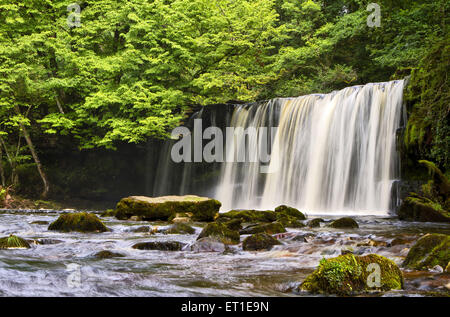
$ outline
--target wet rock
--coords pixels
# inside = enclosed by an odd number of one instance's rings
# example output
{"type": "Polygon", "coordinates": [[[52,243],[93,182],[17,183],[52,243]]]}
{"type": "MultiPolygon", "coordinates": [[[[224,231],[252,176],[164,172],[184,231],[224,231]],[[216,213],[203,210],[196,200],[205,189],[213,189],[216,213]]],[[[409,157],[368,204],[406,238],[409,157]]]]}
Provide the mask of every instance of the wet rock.
{"type": "Polygon", "coordinates": [[[168,228],[168,229],[164,231],[164,233],[169,234],[193,234],[195,233],[195,229],[189,225],[188,225],[184,223],[176,223],[172,225],[168,228]]]}
{"type": "Polygon", "coordinates": [[[381,247],[385,247],[387,246],[387,242],[383,241],[380,241],[371,239],[368,239],[364,241],[358,243],[357,246],[370,246],[381,247]]]}
{"type": "Polygon", "coordinates": [[[393,247],[399,245],[403,245],[408,244],[412,242],[412,240],[404,238],[398,237],[396,238],[395,238],[391,241],[387,243],[388,248],[389,247],[393,247]]]}
{"type": "Polygon", "coordinates": [[[283,226],[283,225],[277,222],[272,222],[274,223],[262,224],[261,224],[249,226],[243,229],[239,232],[241,235],[248,234],[266,233],[269,234],[283,233],[287,231],[286,230],[283,226]]]}
{"type": "Polygon", "coordinates": [[[133,196],[124,198],[117,204],[116,213],[116,217],[122,220],[126,220],[133,216],[142,217],[143,220],[168,220],[175,217],[177,213],[192,213],[192,220],[197,221],[213,221],[221,206],[220,202],[214,199],[213,199],[191,195],[186,196],[167,196],[154,198],[142,196],[133,196]]]}
{"type": "Polygon", "coordinates": [[[445,268],[450,260],[450,236],[443,234],[426,234],[417,241],[410,250],[403,264],[406,267],[421,270],[425,270],[438,265],[445,268]]]}
{"type": "Polygon", "coordinates": [[[342,249],[341,250],[341,255],[351,254],[355,254],[355,250],[352,248],[344,248],[342,249]]]}
{"type": "Polygon", "coordinates": [[[298,234],[297,234],[290,239],[290,241],[300,242],[304,242],[307,243],[314,239],[314,235],[313,235],[309,233],[300,233],[298,234]]]}
{"type": "Polygon", "coordinates": [[[38,243],[36,244],[45,245],[50,245],[63,243],[63,241],[62,240],[52,239],[39,239],[35,241],[38,243]]]}
{"type": "Polygon", "coordinates": [[[131,229],[131,232],[138,233],[148,233],[152,232],[152,228],[149,226],[140,226],[140,227],[133,229],[131,229]]]}
{"type": "Polygon", "coordinates": [[[107,250],[104,250],[99,252],[94,255],[96,258],[103,259],[107,259],[117,257],[124,257],[124,255],[119,253],[112,252],[107,250]]]}
{"type": "Polygon", "coordinates": [[[43,225],[47,225],[50,223],[47,221],[34,221],[29,224],[43,225]]]}
{"type": "Polygon", "coordinates": [[[112,209],[109,209],[100,214],[101,217],[115,217],[116,215],[116,211],[112,209]]]}
{"type": "Polygon", "coordinates": [[[133,249],[144,250],[151,250],[170,251],[180,251],[187,245],[185,244],[180,242],[174,241],[163,241],[161,242],[149,242],[139,243],[132,246],[133,249]]]}
{"type": "Polygon", "coordinates": [[[225,252],[227,248],[225,244],[220,241],[216,238],[212,237],[206,237],[198,240],[190,246],[190,250],[194,252],[225,252]]]}
{"type": "Polygon", "coordinates": [[[218,219],[222,218],[235,219],[240,219],[244,222],[250,223],[271,222],[275,221],[277,218],[276,212],[272,211],[249,210],[233,210],[226,213],[220,213],[218,219]]]}
{"type": "Polygon", "coordinates": [[[344,218],[340,218],[332,222],[329,226],[333,228],[359,228],[359,226],[355,220],[351,218],[347,217],[342,217],[344,218]]]}
{"type": "Polygon", "coordinates": [[[257,233],[244,239],[243,244],[243,250],[246,251],[270,250],[273,246],[282,244],[280,242],[271,236],[265,233],[257,233]]]}
{"type": "Polygon", "coordinates": [[[47,230],[52,230],[66,232],[76,231],[85,233],[90,232],[101,232],[110,231],[104,225],[101,221],[96,215],[89,213],[84,212],[82,213],[72,213],[62,214],[57,220],[50,224],[47,230]]]}
{"type": "Polygon", "coordinates": [[[298,220],[306,220],[306,216],[303,213],[296,209],[292,207],[289,207],[285,205],[282,205],[275,208],[275,212],[277,215],[277,217],[287,216],[295,218],[298,220]]]}
{"type": "Polygon", "coordinates": [[[393,289],[402,289],[404,283],[402,273],[396,264],[392,261],[382,256],[374,254],[363,256],[355,256],[351,254],[346,254],[335,258],[323,259],[316,270],[306,278],[304,282],[299,286],[299,290],[308,291],[312,293],[331,294],[335,294],[343,296],[373,291],[385,291],[393,289]],[[380,268],[380,272],[381,276],[378,284],[371,274],[376,271],[376,267],[380,268]]]}
{"type": "Polygon", "coordinates": [[[450,212],[446,210],[438,203],[434,202],[426,197],[414,196],[410,196],[403,200],[402,204],[398,211],[398,215],[399,219],[403,220],[407,220],[427,222],[450,222],[450,212]]]}
{"type": "Polygon", "coordinates": [[[174,218],[169,218],[169,221],[173,223],[190,223],[192,220],[193,214],[191,213],[177,213],[172,217],[174,218]]]}
{"type": "Polygon", "coordinates": [[[439,265],[434,266],[433,268],[429,269],[430,272],[435,273],[443,273],[444,271],[444,269],[439,265]]]}
{"type": "Polygon", "coordinates": [[[278,220],[276,221],[286,228],[302,228],[306,226],[300,221],[296,218],[291,216],[281,216],[283,217],[278,217],[278,220]]]}
{"type": "Polygon", "coordinates": [[[0,239],[0,249],[26,249],[31,248],[30,244],[24,239],[20,237],[13,235],[8,236],[10,237],[5,237],[0,239]]]}
{"type": "Polygon", "coordinates": [[[323,222],[325,222],[325,220],[321,218],[316,218],[311,220],[307,223],[307,225],[308,227],[313,228],[320,227],[320,223],[323,222]]]}
{"type": "Polygon", "coordinates": [[[232,230],[223,223],[210,223],[206,225],[198,237],[197,240],[207,237],[213,237],[225,244],[239,244],[240,240],[240,236],[238,231],[232,230]]]}

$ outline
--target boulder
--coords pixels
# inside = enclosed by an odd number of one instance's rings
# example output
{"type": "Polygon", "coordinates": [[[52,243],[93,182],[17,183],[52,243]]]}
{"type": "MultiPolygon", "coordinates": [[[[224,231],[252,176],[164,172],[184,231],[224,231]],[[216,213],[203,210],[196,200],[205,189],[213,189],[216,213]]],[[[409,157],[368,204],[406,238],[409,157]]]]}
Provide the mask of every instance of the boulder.
{"type": "Polygon", "coordinates": [[[252,225],[245,228],[240,231],[239,233],[243,235],[244,234],[251,234],[264,233],[271,234],[282,233],[286,232],[286,230],[281,223],[275,222],[271,223],[263,224],[252,225]]]}
{"type": "Polygon", "coordinates": [[[284,215],[280,217],[279,216],[277,222],[281,224],[283,226],[289,228],[302,228],[306,226],[300,221],[296,218],[291,216],[284,216],[284,215]]]}
{"type": "Polygon", "coordinates": [[[426,234],[417,241],[410,250],[403,264],[406,267],[419,270],[426,270],[435,266],[438,265],[444,268],[447,266],[450,260],[450,236],[443,234],[426,234]]]}
{"type": "Polygon", "coordinates": [[[334,258],[326,259],[322,259],[317,269],[305,279],[305,281],[299,286],[299,290],[308,291],[312,293],[329,294],[336,294],[342,296],[346,296],[373,291],[387,291],[393,289],[402,289],[404,283],[402,273],[396,264],[392,261],[382,256],[374,254],[363,256],[356,256],[352,254],[345,254],[334,258]],[[379,268],[379,279],[377,279],[377,271],[379,268]]]}
{"type": "Polygon", "coordinates": [[[144,250],[151,250],[170,251],[180,251],[187,245],[185,244],[180,242],[174,241],[161,241],[159,242],[150,242],[138,243],[132,246],[133,249],[144,250]]]}
{"type": "Polygon", "coordinates": [[[431,200],[425,197],[421,197],[417,195],[413,195],[404,199],[398,211],[398,216],[400,220],[422,221],[425,222],[450,222],[450,213],[448,210],[444,210],[442,206],[438,203],[431,200]]]}
{"type": "Polygon", "coordinates": [[[52,230],[65,232],[69,232],[74,231],[86,233],[91,232],[104,232],[109,231],[97,216],[91,213],[82,212],[84,213],[72,213],[62,214],[57,220],[50,224],[47,230],[52,230]]]}
{"type": "Polygon", "coordinates": [[[141,226],[133,229],[131,229],[131,232],[138,233],[148,233],[152,232],[152,228],[149,226],[141,226]]]}
{"type": "Polygon", "coordinates": [[[0,249],[27,249],[31,247],[29,243],[24,239],[20,237],[14,235],[10,235],[9,237],[0,238],[0,249]]]}
{"type": "Polygon", "coordinates": [[[124,257],[124,255],[119,253],[112,252],[107,250],[104,250],[99,252],[94,255],[95,257],[101,259],[105,259],[117,257],[124,257]]]}
{"type": "Polygon", "coordinates": [[[171,234],[193,234],[195,233],[195,229],[189,225],[188,225],[184,223],[176,223],[172,225],[162,233],[171,234]]]}
{"type": "Polygon", "coordinates": [[[279,216],[288,216],[293,217],[299,220],[306,220],[306,216],[303,213],[296,209],[292,207],[289,207],[285,205],[281,205],[274,209],[278,217],[279,216]]]}
{"type": "Polygon", "coordinates": [[[200,239],[196,241],[190,246],[190,250],[194,252],[225,252],[227,248],[227,246],[216,238],[212,237],[206,237],[200,239]]]}
{"type": "Polygon", "coordinates": [[[112,209],[109,209],[100,214],[101,217],[115,217],[116,215],[116,211],[112,209]]]}
{"type": "Polygon", "coordinates": [[[230,219],[240,219],[244,222],[256,223],[263,222],[272,222],[277,220],[277,214],[273,211],[248,210],[233,210],[228,212],[219,214],[218,219],[225,218],[230,219]]]}
{"type": "Polygon", "coordinates": [[[116,213],[116,217],[121,220],[127,220],[134,216],[150,221],[157,220],[165,220],[174,219],[177,213],[192,213],[192,220],[197,221],[213,221],[217,214],[221,206],[220,202],[214,199],[213,199],[191,195],[186,196],[170,196],[151,198],[153,197],[137,196],[133,196],[124,198],[117,204],[116,213]]]}
{"type": "Polygon", "coordinates": [[[212,237],[217,239],[221,242],[225,244],[240,244],[240,237],[239,232],[235,230],[231,230],[228,226],[223,223],[211,223],[206,225],[198,237],[197,240],[207,237],[212,237]]]}
{"type": "Polygon", "coordinates": [[[333,228],[359,228],[359,226],[357,222],[353,219],[348,217],[342,217],[344,218],[340,218],[332,222],[329,226],[333,228]]]}
{"type": "Polygon", "coordinates": [[[29,224],[43,225],[47,225],[50,223],[47,221],[34,221],[29,224]]]}
{"type": "Polygon", "coordinates": [[[320,227],[320,223],[323,222],[325,222],[324,219],[320,218],[316,218],[311,220],[307,223],[307,225],[308,227],[313,228],[320,227]]]}
{"type": "Polygon", "coordinates": [[[246,251],[270,250],[273,246],[282,244],[280,242],[271,236],[265,233],[257,233],[246,238],[243,242],[243,250],[246,251]]]}

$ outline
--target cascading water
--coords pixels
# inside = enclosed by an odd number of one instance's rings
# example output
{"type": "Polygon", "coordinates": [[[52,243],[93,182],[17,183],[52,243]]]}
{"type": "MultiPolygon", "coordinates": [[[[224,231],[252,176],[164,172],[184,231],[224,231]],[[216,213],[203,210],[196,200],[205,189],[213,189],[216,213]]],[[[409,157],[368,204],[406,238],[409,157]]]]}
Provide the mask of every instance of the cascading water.
{"type": "MultiPolygon", "coordinates": [[[[386,214],[389,209],[392,184],[396,177],[397,158],[395,138],[400,122],[402,110],[403,81],[391,82],[351,87],[325,95],[311,95],[294,98],[272,100],[262,107],[263,111],[255,111],[250,107],[240,106],[235,110],[231,124],[245,127],[262,127],[271,122],[279,127],[273,141],[269,171],[275,171],[267,174],[261,173],[261,163],[224,163],[216,196],[223,204],[223,209],[243,208],[271,209],[281,204],[286,204],[311,213],[339,213],[386,214]]],[[[259,150],[258,144],[245,148],[250,154],[259,150]]]]}
{"type": "Polygon", "coordinates": [[[403,80],[351,87],[328,94],[317,94],[293,98],[277,98],[264,103],[228,106],[224,116],[220,107],[196,113],[191,119],[202,118],[204,128],[214,125],[217,120],[221,119],[220,128],[231,127],[256,130],[256,137],[235,137],[227,140],[226,159],[224,163],[189,163],[175,164],[170,160],[170,149],[165,150],[159,165],[160,175],[155,181],[156,194],[195,194],[212,196],[222,202],[222,210],[239,209],[272,209],[281,204],[286,204],[310,213],[330,214],[351,213],[384,215],[389,211],[392,185],[398,175],[398,163],[396,147],[396,133],[402,118],[403,80]],[[233,156],[242,150],[247,160],[238,163],[233,156]],[[270,155],[270,163],[253,159],[266,153],[270,155]],[[263,136],[259,128],[269,128],[263,136]],[[229,152],[229,146],[235,150],[229,152]]]}

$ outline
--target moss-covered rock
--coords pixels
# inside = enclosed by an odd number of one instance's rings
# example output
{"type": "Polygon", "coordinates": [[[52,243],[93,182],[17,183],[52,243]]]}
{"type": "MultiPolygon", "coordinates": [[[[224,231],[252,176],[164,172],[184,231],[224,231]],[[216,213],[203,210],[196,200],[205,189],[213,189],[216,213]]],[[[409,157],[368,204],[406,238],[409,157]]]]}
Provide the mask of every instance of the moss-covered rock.
{"type": "Polygon", "coordinates": [[[305,290],[313,293],[330,294],[335,294],[345,296],[372,291],[385,291],[393,289],[403,289],[403,277],[401,272],[397,265],[392,261],[382,256],[372,254],[365,256],[356,256],[352,254],[347,254],[329,259],[323,259],[316,270],[306,278],[304,282],[299,286],[299,290],[305,290]],[[380,279],[377,281],[374,275],[378,266],[380,279]]]}
{"type": "Polygon", "coordinates": [[[104,232],[109,231],[108,229],[95,214],[89,213],[84,212],[82,213],[72,213],[62,214],[57,220],[50,224],[47,230],[52,230],[65,232],[69,232],[74,231],[87,233],[88,232],[104,232]]]}
{"type": "Polygon", "coordinates": [[[30,248],[30,244],[24,239],[20,237],[13,235],[8,236],[10,237],[5,237],[0,239],[0,249],[26,249],[30,248]]]}
{"type": "Polygon", "coordinates": [[[138,243],[132,246],[133,249],[144,250],[150,250],[171,251],[181,251],[186,244],[180,242],[174,241],[164,241],[160,242],[150,242],[138,243]]]}
{"type": "Polygon", "coordinates": [[[279,216],[277,222],[287,228],[302,228],[306,226],[301,222],[301,221],[294,217],[290,216],[281,216],[280,218],[279,216]]]}
{"type": "Polygon", "coordinates": [[[109,209],[100,214],[101,217],[115,217],[116,215],[116,210],[112,209],[109,209]]]}
{"type": "Polygon", "coordinates": [[[243,242],[243,250],[248,251],[269,250],[274,246],[276,245],[280,245],[281,243],[277,240],[268,234],[264,233],[257,233],[246,238],[243,242]]]}
{"type": "Polygon", "coordinates": [[[192,220],[197,221],[213,221],[217,214],[221,206],[220,202],[214,199],[190,195],[188,196],[168,196],[155,198],[140,196],[132,196],[127,198],[123,198],[117,205],[116,212],[116,217],[122,220],[126,220],[134,216],[141,217],[142,219],[151,221],[156,220],[168,220],[176,216],[177,213],[192,213],[192,220]]]}
{"type": "Polygon", "coordinates": [[[275,208],[276,215],[280,217],[285,216],[293,217],[299,220],[306,220],[306,216],[303,213],[296,209],[292,207],[289,207],[285,205],[282,205],[275,208]]]}
{"type": "Polygon", "coordinates": [[[152,232],[152,228],[149,226],[142,226],[135,228],[131,229],[131,232],[138,233],[148,233],[152,232]]]}
{"type": "Polygon", "coordinates": [[[421,197],[417,195],[413,195],[404,199],[398,211],[398,215],[399,219],[404,220],[420,221],[429,222],[450,222],[450,212],[444,209],[440,203],[435,202],[430,199],[425,197],[421,197]]]}
{"type": "Polygon", "coordinates": [[[104,250],[99,252],[98,252],[94,255],[96,258],[103,259],[107,259],[117,257],[124,257],[124,255],[119,253],[111,252],[113,251],[104,250]]]}
{"type": "Polygon", "coordinates": [[[286,230],[281,223],[277,222],[273,222],[273,223],[262,224],[252,225],[247,227],[243,229],[238,233],[243,234],[251,234],[264,233],[271,234],[282,233],[286,232],[286,230]]]}
{"type": "Polygon", "coordinates": [[[277,220],[277,214],[273,211],[248,210],[233,210],[228,212],[219,214],[218,219],[224,218],[231,219],[242,219],[243,222],[272,222],[277,220]]]}
{"type": "Polygon", "coordinates": [[[32,222],[31,223],[31,224],[42,225],[47,225],[50,223],[47,221],[34,221],[32,222]]]}
{"type": "Polygon", "coordinates": [[[320,223],[323,222],[325,222],[324,219],[320,218],[316,218],[311,220],[307,223],[307,225],[308,227],[313,228],[320,227],[320,223]]]}
{"type": "Polygon", "coordinates": [[[329,226],[333,228],[359,228],[359,226],[357,222],[353,219],[349,217],[342,217],[344,218],[340,218],[332,222],[329,226]]]}
{"type": "Polygon", "coordinates": [[[198,237],[197,240],[207,237],[212,237],[217,239],[225,244],[240,244],[240,237],[239,232],[235,230],[231,230],[228,226],[222,223],[211,223],[206,225],[198,237]]]}
{"type": "Polygon", "coordinates": [[[405,267],[421,270],[425,270],[438,265],[444,268],[447,266],[450,260],[450,236],[443,234],[427,234],[419,239],[410,250],[403,264],[405,267]]]}
{"type": "Polygon", "coordinates": [[[168,228],[168,229],[164,231],[164,233],[169,234],[193,234],[195,233],[195,229],[189,225],[184,223],[176,223],[172,225],[168,228]]]}

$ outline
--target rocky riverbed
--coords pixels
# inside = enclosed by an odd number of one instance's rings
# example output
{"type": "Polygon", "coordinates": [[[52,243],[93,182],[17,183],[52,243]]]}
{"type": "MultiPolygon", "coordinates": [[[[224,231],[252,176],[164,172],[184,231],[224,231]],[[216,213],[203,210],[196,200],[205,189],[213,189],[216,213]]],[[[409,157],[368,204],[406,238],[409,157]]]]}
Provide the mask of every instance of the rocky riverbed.
{"type": "Polygon", "coordinates": [[[407,222],[387,217],[354,217],[360,228],[346,229],[332,228],[327,225],[337,218],[324,215],[319,216],[325,221],[320,227],[287,228],[286,232],[272,235],[282,244],[273,246],[269,251],[243,251],[242,242],[248,235],[241,235],[240,244],[228,245],[206,240],[199,244],[197,238],[206,224],[198,222],[191,223],[196,232],[181,234],[168,234],[164,231],[170,226],[170,222],[153,222],[115,219],[111,217],[99,217],[110,231],[99,233],[60,232],[48,230],[49,224],[55,221],[65,211],[27,210],[1,210],[0,215],[0,236],[18,235],[30,242],[31,248],[0,250],[0,296],[312,296],[309,292],[298,291],[298,287],[317,267],[321,259],[352,253],[356,256],[360,255],[377,254],[384,256],[398,264],[404,277],[404,289],[371,293],[361,296],[449,296],[450,274],[443,272],[438,268],[422,271],[403,268],[402,264],[410,249],[418,239],[428,233],[450,234],[450,225],[446,223],[407,222]],[[132,248],[141,243],[159,243],[180,242],[180,251],[166,251],[132,248]]]}

